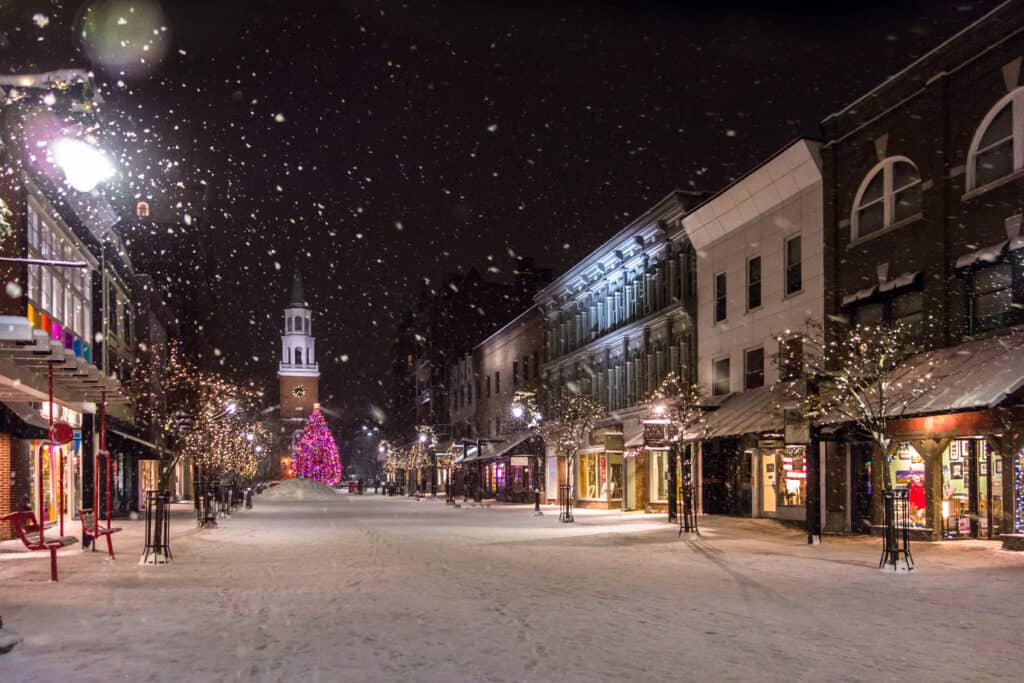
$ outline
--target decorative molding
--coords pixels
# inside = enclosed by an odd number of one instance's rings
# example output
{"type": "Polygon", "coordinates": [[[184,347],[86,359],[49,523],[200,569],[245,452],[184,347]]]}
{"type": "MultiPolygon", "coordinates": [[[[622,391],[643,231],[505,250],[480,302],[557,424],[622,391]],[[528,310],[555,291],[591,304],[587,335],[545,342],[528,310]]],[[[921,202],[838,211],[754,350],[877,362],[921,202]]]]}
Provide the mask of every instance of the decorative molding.
{"type": "Polygon", "coordinates": [[[874,140],[874,144],[877,161],[881,161],[886,158],[887,155],[888,133],[884,133],[874,140]]]}
{"type": "Polygon", "coordinates": [[[1019,86],[1022,61],[1022,57],[1018,57],[1002,67],[1002,74],[1007,94],[1019,86]]]}

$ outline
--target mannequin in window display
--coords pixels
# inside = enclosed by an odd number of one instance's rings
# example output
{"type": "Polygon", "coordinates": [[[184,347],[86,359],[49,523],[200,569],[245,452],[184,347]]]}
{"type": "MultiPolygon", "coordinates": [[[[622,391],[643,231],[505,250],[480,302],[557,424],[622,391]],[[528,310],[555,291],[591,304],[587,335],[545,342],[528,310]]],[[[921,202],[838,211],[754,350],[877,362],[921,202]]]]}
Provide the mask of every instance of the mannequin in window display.
{"type": "Polygon", "coordinates": [[[909,511],[912,521],[919,524],[923,524],[924,522],[926,503],[926,495],[924,486],[920,475],[914,474],[908,484],[908,497],[909,511]]]}

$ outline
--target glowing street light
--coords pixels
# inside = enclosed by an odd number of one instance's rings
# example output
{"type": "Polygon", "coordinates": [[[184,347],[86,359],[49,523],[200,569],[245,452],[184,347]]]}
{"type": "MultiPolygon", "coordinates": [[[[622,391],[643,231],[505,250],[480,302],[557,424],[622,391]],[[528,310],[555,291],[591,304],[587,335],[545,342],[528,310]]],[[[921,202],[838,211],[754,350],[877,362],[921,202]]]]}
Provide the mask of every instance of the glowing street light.
{"type": "Polygon", "coordinates": [[[517,419],[521,419],[524,413],[524,409],[522,405],[517,403],[512,406],[511,412],[513,416],[517,419]]]}
{"type": "Polygon", "coordinates": [[[101,182],[114,175],[115,169],[109,159],[97,148],[79,139],[62,137],[50,145],[50,151],[55,162],[62,170],[69,185],[79,192],[90,192],[101,182]]]}

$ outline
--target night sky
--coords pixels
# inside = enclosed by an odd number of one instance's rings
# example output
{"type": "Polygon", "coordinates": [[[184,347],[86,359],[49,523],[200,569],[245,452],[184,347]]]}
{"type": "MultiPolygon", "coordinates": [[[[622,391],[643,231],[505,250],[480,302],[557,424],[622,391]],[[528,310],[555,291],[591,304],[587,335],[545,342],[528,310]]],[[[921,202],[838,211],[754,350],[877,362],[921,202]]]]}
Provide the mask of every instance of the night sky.
{"type": "MultiPolygon", "coordinates": [[[[206,329],[230,373],[276,383],[281,313],[296,255],[305,262],[307,295],[320,314],[314,321],[325,403],[358,411],[383,399],[395,323],[426,282],[436,285],[443,273],[475,267],[504,278],[515,265],[515,255],[529,255],[557,273],[571,265],[672,189],[716,191],[800,134],[816,136],[818,120],[868,90],[997,4],[993,2],[852,3],[847,11],[789,3],[467,3],[324,2],[292,3],[166,1],[146,62],[123,74],[83,47],[77,22],[83,2],[0,0],[0,70],[13,72],[80,66],[95,68],[106,98],[107,144],[116,149],[123,167],[117,190],[126,206],[135,195],[156,198],[160,211],[187,211],[200,183],[210,186],[207,246],[218,257],[206,329]]],[[[146,23],[145,0],[134,1],[125,16],[136,24],[146,23]]],[[[135,244],[138,249],[176,249],[170,235],[163,244],[135,244]]],[[[176,274],[178,288],[196,285],[189,274],[176,274]]]]}

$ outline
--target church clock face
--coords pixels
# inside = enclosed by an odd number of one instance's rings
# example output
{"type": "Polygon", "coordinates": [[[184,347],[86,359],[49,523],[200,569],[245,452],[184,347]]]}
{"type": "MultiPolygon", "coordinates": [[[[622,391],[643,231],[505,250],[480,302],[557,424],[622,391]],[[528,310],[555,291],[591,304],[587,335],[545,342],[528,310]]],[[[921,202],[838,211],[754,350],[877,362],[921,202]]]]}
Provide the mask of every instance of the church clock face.
{"type": "Polygon", "coordinates": [[[293,396],[300,399],[304,397],[306,393],[305,387],[301,385],[295,385],[292,389],[293,396]]]}

